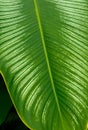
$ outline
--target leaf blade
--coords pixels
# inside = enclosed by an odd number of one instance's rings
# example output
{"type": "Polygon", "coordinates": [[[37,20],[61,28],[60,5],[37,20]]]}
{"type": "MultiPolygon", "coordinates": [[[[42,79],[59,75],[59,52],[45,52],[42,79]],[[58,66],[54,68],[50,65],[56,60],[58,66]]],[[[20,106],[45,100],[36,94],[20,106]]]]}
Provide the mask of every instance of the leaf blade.
{"type": "Polygon", "coordinates": [[[36,13],[37,18],[40,31],[42,41],[44,50],[44,52],[47,64],[48,70],[50,77],[53,91],[55,98],[58,110],[60,116],[62,127],[62,129],[64,129],[62,116],[61,113],[59,104],[56,92],[54,83],[52,74],[49,61],[46,47],[45,40],[43,32],[42,25],[40,17],[39,9],[38,8],[38,4],[36,0],[34,0],[35,11],[36,13]]]}
{"type": "Polygon", "coordinates": [[[47,65],[44,50],[44,46],[46,47],[48,55],[49,63],[51,68],[50,73],[52,73],[53,79],[54,79],[55,89],[53,89],[57,94],[58,102],[60,99],[60,105],[61,111],[63,118],[63,122],[68,130],[73,129],[81,130],[85,128],[86,126],[88,116],[87,115],[87,106],[88,102],[87,101],[88,97],[87,90],[87,64],[88,66],[87,58],[87,33],[82,33],[86,30],[88,23],[85,22],[87,26],[83,26],[83,23],[87,17],[87,3],[82,0],[80,5],[78,1],[76,7],[75,1],[60,1],[62,2],[45,0],[39,1],[40,0],[35,1],[35,5],[37,1],[37,3],[39,8],[42,25],[43,30],[42,39],[41,34],[39,29],[38,20],[35,13],[34,9],[34,5],[33,1],[26,0],[25,2],[21,1],[15,1],[13,0],[12,3],[8,1],[5,4],[2,0],[1,7],[1,20],[0,20],[2,28],[0,38],[0,68],[6,80],[8,87],[10,93],[16,108],[22,119],[26,124],[26,125],[30,126],[35,129],[41,130],[52,130],[50,129],[57,130],[62,126],[57,123],[61,121],[61,119],[58,115],[58,110],[55,101],[53,93],[51,89],[51,83],[49,71],[47,68],[47,65]],[[83,14],[85,18],[81,23],[81,16],[83,17],[83,14]],[[83,60],[85,68],[81,64],[83,60]],[[85,112],[82,116],[81,111],[85,112]],[[45,41],[42,40],[43,36],[45,39],[45,41]],[[45,42],[43,46],[42,47],[42,42],[45,42]],[[75,14],[76,10],[79,13],[75,14]],[[48,121],[49,118],[53,120],[48,121]],[[83,28],[80,30],[81,26],[83,28]],[[85,58],[82,54],[86,56],[85,58]],[[79,20],[76,18],[79,17],[79,20]],[[2,7],[6,6],[6,8],[2,7]],[[28,113],[30,116],[29,118],[28,113]],[[9,25],[9,27],[6,26],[9,25]],[[78,39],[81,38],[81,40],[78,39]]]}

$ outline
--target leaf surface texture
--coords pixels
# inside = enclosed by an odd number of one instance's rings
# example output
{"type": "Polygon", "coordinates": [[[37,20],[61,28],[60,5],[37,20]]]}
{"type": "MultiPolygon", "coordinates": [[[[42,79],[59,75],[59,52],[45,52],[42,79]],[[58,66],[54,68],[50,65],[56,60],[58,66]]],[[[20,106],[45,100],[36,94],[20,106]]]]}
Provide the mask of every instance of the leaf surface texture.
{"type": "Polygon", "coordinates": [[[30,128],[34,130],[87,130],[88,118],[88,2],[85,0],[0,0],[0,70],[5,80],[9,94],[16,109],[18,114],[24,123],[30,128]]]}

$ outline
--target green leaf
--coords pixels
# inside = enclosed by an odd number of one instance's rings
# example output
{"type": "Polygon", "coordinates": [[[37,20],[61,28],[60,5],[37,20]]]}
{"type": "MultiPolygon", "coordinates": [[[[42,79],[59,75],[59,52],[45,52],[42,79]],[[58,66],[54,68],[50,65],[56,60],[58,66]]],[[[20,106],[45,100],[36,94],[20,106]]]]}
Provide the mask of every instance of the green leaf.
{"type": "Polygon", "coordinates": [[[10,110],[12,106],[12,103],[10,98],[5,87],[6,87],[2,78],[0,74],[0,125],[5,121],[6,117],[8,114],[8,113],[10,110]]]}
{"type": "Polygon", "coordinates": [[[4,0],[0,0],[0,70],[5,80],[6,84],[9,94],[19,116],[28,128],[35,130],[87,130],[88,126],[88,2],[85,0],[4,0]]]}

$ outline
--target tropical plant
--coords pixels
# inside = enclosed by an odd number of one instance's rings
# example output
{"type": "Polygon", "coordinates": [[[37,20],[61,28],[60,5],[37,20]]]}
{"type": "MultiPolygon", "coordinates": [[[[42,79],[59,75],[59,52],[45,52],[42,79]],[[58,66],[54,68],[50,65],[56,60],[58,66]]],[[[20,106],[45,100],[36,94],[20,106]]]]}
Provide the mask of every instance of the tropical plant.
{"type": "MultiPolygon", "coordinates": [[[[20,118],[25,125],[33,130],[88,130],[88,1],[86,0],[0,0],[0,72],[4,80],[8,92],[15,109],[20,118]]],[[[11,103],[4,93],[5,97],[0,94],[0,99],[1,105],[4,101],[9,102],[3,110],[1,107],[0,113],[2,110],[2,115],[0,118],[0,123],[2,123],[11,107],[11,103]]]]}

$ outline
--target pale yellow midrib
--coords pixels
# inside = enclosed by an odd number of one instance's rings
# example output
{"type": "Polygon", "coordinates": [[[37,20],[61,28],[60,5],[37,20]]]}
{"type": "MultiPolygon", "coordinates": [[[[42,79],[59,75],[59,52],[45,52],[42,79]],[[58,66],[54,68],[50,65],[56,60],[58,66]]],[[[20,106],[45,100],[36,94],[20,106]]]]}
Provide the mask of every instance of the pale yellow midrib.
{"type": "MultiPolygon", "coordinates": [[[[41,34],[41,39],[42,39],[43,49],[44,49],[45,57],[46,58],[46,63],[47,63],[48,71],[49,72],[50,78],[51,79],[52,88],[54,93],[55,99],[56,100],[56,104],[57,104],[58,110],[60,115],[60,117],[62,124],[63,125],[62,114],[61,114],[61,110],[60,110],[59,102],[57,97],[57,95],[55,90],[55,85],[54,85],[53,77],[52,77],[51,68],[50,67],[49,59],[48,59],[47,50],[46,51],[45,40],[44,39],[43,29],[42,29],[41,20],[40,20],[39,9],[38,8],[37,0],[34,0],[35,12],[36,12],[37,20],[38,20],[38,25],[39,25],[40,33],[41,34]]],[[[63,126],[62,127],[63,127],[63,126]]],[[[63,129],[64,129],[64,128],[63,129]]]]}

